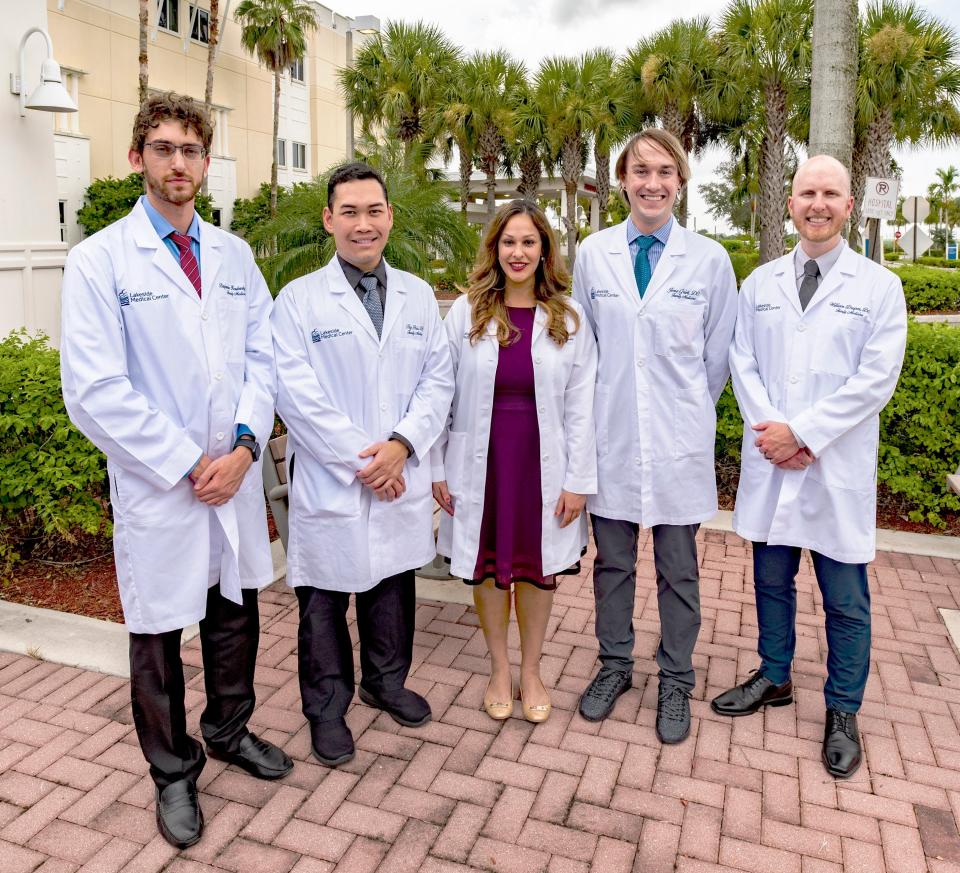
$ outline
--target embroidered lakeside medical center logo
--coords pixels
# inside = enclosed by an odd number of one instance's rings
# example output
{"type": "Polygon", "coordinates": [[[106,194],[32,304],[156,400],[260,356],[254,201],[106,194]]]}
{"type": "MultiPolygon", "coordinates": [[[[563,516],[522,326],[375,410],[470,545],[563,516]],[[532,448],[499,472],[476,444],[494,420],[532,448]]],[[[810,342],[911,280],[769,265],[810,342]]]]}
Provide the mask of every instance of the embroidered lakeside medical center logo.
{"type": "Polygon", "coordinates": [[[118,301],[121,306],[128,306],[132,304],[151,302],[168,299],[170,294],[162,293],[157,293],[150,291],[138,291],[130,293],[125,289],[120,289],[117,294],[118,301]]]}
{"type": "Polygon", "coordinates": [[[130,304],[130,300],[129,296],[125,290],[121,290],[118,294],[118,299],[120,306],[127,306],[130,304]]]}
{"type": "Polygon", "coordinates": [[[321,331],[315,328],[311,333],[312,342],[317,343],[327,340],[352,335],[353,331],[345,331],[338,328],[329,329],[321,331]]]}
{"type": "Polygon", "coordinates": [[[620,296],[619,294],[606,289],[590,288],[590,297],[592,301],[599,298],[615,298],[620,296]]]}

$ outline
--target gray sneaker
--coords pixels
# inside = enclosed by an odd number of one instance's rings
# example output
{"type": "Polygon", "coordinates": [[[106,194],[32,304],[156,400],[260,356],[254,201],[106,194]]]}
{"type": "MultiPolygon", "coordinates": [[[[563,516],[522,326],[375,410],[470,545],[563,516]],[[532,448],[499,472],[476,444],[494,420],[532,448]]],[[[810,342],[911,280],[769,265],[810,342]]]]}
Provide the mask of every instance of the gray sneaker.
{"type": "Polygon", "coordinates": [[[601,668],[581,697],[579,704],[579,712],[587,721],[599,721],[605,719],[611,712],[618,697],[632,686],[632,676],[630,672],[620,671],[605,667],[601,668]]]}
{"type": "Polygon", "coordinates": [[[659,687],[656,722],[656,733],[661,742],[665,744],[676,744],[686,739],[690,732],[691,725],[690,716],[689,693],[681,687],[673,684],[665,684],[661,682],[659,687]]]}

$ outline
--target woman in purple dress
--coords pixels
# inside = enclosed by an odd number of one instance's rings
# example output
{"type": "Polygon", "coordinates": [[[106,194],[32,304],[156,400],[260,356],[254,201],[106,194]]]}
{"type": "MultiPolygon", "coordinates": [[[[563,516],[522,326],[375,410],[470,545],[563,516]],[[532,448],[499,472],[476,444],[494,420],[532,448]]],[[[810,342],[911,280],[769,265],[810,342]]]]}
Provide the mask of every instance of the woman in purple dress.
{"type": "Polygon", "coordinates": [[[512,592],[521,639],[520,695],[524,717],[537,723],[548,718],[551,700],[540,676],[540,658],[558,574],[576,563],[586,542],[585,498],[596,490],[596,447],[593,423],[593,402],[597,357],[595,342],[578,304],[568,296],[569,283],[552,231],[541,209],[530,201],[518,200],[501,207],[488,228],[465,294],[454,303],[445,322],[456,373],[456,390],[448,429],[432,454],[434,495],[443,509],[438,550],[451,558],[451,570],[474,587],[474,599],[491,657],[491,674],[483,704],[491,718],[506,719],[513,711],[513,682],[508,655],[507,634],[512,592]]]}

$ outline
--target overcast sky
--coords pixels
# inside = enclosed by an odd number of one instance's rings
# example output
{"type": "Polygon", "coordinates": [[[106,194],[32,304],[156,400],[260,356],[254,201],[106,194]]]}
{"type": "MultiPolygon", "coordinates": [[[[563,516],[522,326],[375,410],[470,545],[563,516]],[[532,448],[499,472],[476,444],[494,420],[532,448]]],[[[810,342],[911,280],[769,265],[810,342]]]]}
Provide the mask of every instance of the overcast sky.
{"type": "MultiPolygon", "coordinates": [[[[478,3],[461,4],[444,0],[361,0],[357,3],[333,0],[337,11],[350,17],[370,13],[382,19],[425,20],[437,24],[467,52],[504,48],[534,71],[543,57],[558,54],[578,54],[589,49],[605,46],[622,53],[634,45],[642,36],[654,32],[678,16],[678,5],[660,0],[525,0],[482,0],[478,3]]],[[[960,146],[947,149],[897,150],[894,156],[903,169],[901,194],[923,194],[934,179],[935,169],[952,164],[960,168],[960,146]]],[[[694,165],[690,204],[699,227],[714,227],[697,189],[698,184],[713,179],[717,164],[725,158],[725,151],[716,148],[694,165]]],[[[960,32],[960,4],[955,0],[920,0],[917,4],[960,32]]],[[[726,4],[723,0],[685,0],[682,17],[706,15],[717,21],[726,4]]]]}

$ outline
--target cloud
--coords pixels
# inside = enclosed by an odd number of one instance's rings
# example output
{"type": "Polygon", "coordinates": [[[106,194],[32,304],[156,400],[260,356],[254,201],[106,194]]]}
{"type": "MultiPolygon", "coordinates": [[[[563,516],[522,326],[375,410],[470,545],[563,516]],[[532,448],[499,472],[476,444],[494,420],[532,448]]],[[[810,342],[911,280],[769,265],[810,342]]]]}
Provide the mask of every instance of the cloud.
{"type": "Polygon", "coordinates": [[[638,5],[637,0],[554,0],[550,18],[558,24],[570,24],[589,17],[594,18],[608,14],[616,7],[629,6],[636,9],[638,5]]]}

